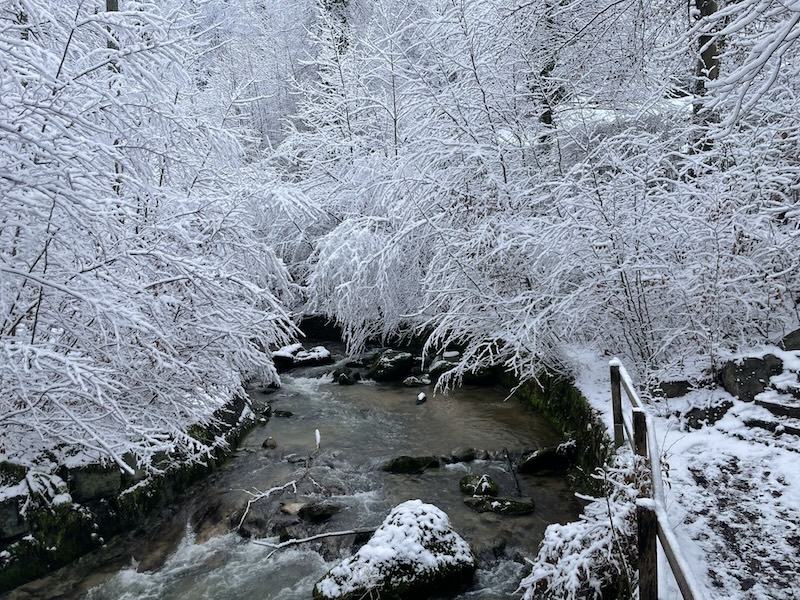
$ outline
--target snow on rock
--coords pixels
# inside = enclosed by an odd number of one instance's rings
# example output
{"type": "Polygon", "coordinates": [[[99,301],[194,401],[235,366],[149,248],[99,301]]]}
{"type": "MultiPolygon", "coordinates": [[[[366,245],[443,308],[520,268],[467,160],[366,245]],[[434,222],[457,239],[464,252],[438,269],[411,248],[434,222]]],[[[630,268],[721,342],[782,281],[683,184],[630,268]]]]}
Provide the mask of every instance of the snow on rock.
{"type": "Polygon", "coordinates": [[[329,350],[323,346],[316,346],[306,351],[301,343],[296,343],[280,348],[272,353],[272,359],[277,369],[282,372],[290,369],[296,366],[307,366],[324,365],[333,363],[333,359],[329,350]]]}
{"type": "Polygon", "coordinates": [[[382,352],[370,368],[368,376],[377,381],[403,380],[407,376],[414,365],[414,358],[411,353],[389,349],[382,352]]]}
{"type": "Polygon", "coordinates": [[[305,366],[331,364],[333,361],[330,351],[323,346],[316,346],[308,350],[300,350],[294,357],[294,364],[297,366],[305,366]]]}
{"type": "Polygon", "coordinates": [[[295,355],[303,349],[302,343],[296,343],[282,347],[272,352],[272,359],[277,371],[282,372],[292,368],[294,365],[295,355]]]}
{"type": "Polygon", "coordinates": [[[367,544],[354,555],[333,568],[315,585],[313,592],[314,600],[354,600],[367,597],[379,597],[383,600],[402,600],[421,597],[434,591],[443,591],[460,586],[471,578],[476,566],[469,545],[452,529],[448,516],[437,507],[418,500],[409,500],[394,508],[367,544]]]}
{"type": "Polygon", "coordinates": [[[279,356],[277,357],[289,358],[293,359],[295,355],[303,349],[302,343],[296,343],[294,344],[288,345],[280,348],[272,353],[273,357],[279,356]]]}

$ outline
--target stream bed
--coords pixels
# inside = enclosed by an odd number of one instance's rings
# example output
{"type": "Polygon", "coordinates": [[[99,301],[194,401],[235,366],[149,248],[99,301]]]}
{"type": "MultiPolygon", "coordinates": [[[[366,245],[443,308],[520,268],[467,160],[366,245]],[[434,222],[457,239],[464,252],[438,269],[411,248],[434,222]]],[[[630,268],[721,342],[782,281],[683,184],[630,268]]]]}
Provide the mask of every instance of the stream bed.
{"type": "Polygon", "coordinates": [[[254,428],[224,465],[190,491],[181,503],[147,519],[136,531],[110,540],[105,546],[53,574],[6,594],[8,600],[43,598],[106,600],[135,599],[213,599],[309,600],[314,583],[343,557],[353,552],[355,535],[336,537],[274,551],[257,541],[277,542],[279,532],[294,538],[323,532],[377,527],[395,505],[416,497],[447,512],[454,528],[471,546],[479,562],[473,586],[451,599],[496,600],[516,598],[517,583],[529,570],[523,558],[534,556],[547,524],[575,520],[581,507],[562,477],[513,476],[505,456],[557,444],[560,440],[546,421],[498,388],[466,387],[435,397],[431,387],[425,389],[429,400],[417,406],[415,388],[369,382],[340,387],[326,374],[334,367],[314,367],[283,374],[283,387],[274,391],[255,388],[250,393],[256,410],[271,405],[273,417],[254,428]],[[503,516],[492,513],[475,513],[464,504],[458,482],[465,474],[488,474],[499,484],[501,496],[517,496],[517,488],[537,503],[535,513],[525,516],[503,516]],[[382,463],[401,455],[448,456],[458,448],[486,449],[492,458],[444,465],[417,475],[388,474],[381,470],[382,463]],[[288,513],[286,504],[324,501],[335,504],[339,512],[323,523],[307,523],[288,513]],[[316,452],[315,430],[320,431],[321,445],[316,452]],[[247,503],[272,488],[269,496],[247,503]]]}

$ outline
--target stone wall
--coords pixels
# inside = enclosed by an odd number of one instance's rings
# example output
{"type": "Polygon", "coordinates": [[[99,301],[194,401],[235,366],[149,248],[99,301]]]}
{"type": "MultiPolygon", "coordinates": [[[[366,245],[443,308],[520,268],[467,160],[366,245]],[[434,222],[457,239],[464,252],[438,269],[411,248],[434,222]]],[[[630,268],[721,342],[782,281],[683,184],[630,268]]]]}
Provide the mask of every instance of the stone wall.
{"type": "Polygon", "coordinates": [[[0,501],[0,594],[56,569],[101,546],[112,536],[132,529],[149,513],[175,502],[189,486],[207,475],[220,465],[237,445],[241,437],[255,422],[251,419],[241,419],[247,402],[244,397],[237,397],[215,414],[215,425],[207,427],[193,426],[190,432],[196,439],[213,445],[210,454],[202,463],[164,457],[163,473],[146,473],[138,468],[132,477],[115,466],[90,465],[76,469],[62,468],[41,484],[55,487],[50,494],[31,494],[31,486],[38,487],[36,477],[17,465],[0,464],[0,476],[26,481],[19,495],[0,501]]]}
{"type": "MultiPolygon", "coordinates": [[[[571,471],[572,480],[578,488],[588,491],[594,491],[596,487],[595,482],[590,476],[598,467],[604,466],[613,453],[613,445],[604,425],[581,392],[568,380],[553,376],[544,375],[539,378],[541,386],[534,381],[529,381],[518,388],[515,394],[547,418],[555,429],[560,432],[565,439],[573,439],[576,443],[576,468],[571,471]]],[[[517,383],[507,376],[503,383],[512,388],[517,383]]]]}

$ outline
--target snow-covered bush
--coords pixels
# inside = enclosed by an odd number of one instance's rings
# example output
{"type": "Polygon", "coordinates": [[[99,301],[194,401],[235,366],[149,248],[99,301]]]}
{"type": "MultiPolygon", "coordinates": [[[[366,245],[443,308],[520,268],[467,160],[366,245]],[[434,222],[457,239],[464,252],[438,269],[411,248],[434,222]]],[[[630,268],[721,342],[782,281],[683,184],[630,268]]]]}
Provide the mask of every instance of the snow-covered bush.
{"type": "Polygon", "coordinates": [[[635,587],[637,546],[636,499],[647,493],[646,465],[629,451],[621,450],[616,457],[613,464],[595,475],[603,484],[605,498],[586,498],[591,501],[584,509],[579,521],[566,524],[555,524],[548,526],[537,557],[532,561],[531,573],[521,581],[519,591],[523,593],[523,600],[558,598],[565,600],[578,600],[614,597],[628,598],[635,587]]]}

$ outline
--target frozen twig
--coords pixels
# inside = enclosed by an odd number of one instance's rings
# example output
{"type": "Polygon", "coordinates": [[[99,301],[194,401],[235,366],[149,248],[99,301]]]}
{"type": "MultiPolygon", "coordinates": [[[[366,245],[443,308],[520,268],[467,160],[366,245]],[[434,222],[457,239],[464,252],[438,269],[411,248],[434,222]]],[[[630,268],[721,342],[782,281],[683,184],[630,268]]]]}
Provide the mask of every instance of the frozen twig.
{"type": "Polygon", "coordinates": [[[252,543],[274,549],[267,557],[268,558],[280,550],[289,547],[321,539],[332,537],[339,537],[349,535],[368,534],[373,534],[377,528],[362,528],[356,529],[322,533],[303,538],[292,539],[275,544],[261,540],[254,540],[252,543]]]}
{"type": "Polygon", "coordinates": [[[263,492],[258,491],[255,493],[245,490],[251,497],[248,502],[243,514],[239,522],[236,527],[236,531],[240,529],[249,513],[251,506],[256,502],[270,496],[274,493],[286,490],[287,488],[291,488],[294,493],[298,493],[296,488],[297,480],[293,480],[281,486],[277,486],[263,492]]]}

